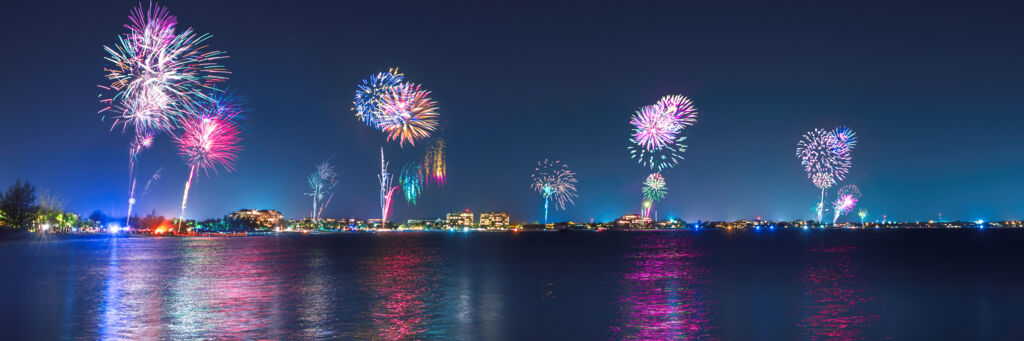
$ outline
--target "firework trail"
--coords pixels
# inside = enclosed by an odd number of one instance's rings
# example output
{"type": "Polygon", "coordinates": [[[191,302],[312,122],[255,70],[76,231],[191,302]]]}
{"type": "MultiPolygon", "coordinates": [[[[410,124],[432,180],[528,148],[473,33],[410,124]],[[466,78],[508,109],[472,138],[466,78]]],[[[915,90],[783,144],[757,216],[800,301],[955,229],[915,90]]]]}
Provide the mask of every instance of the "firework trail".
{"type": "Polygon", "coordinates": [[[860,219],[862,228],[864,226],[864,222],[869,213],[867,209],[860,209],[857,214],[860,219]]]}
{"type": "Polygon", "coordinates": [[[148,192],[152,184],[157,181],[161,178],[162,169],[164,168],[160,167],[151,177],[147,182],[144,188],[144,192],[143,192],[142,196],[145,196],[148,192]]]}
{"type": "Polygon", "coordinates": [[[643,196],[643,217],[648,219],[650,210],[652,207],[654,202],[658,201],[664,198],[667,193],[666,183],[660,172],[656,172],[649,175],[643,183],[643,190],[642,188],[643,196]]]}
{"type": "Polygon", "coordinates": [[[683,144],[686,138],[682,134],[683,130],[696,122],[697,116],[697,110],[689,99],[681,95],[669,95],[662,98],[656,104],[643,107],[631,117],[630,123],[634,126],[630,140],[631,144],[628,149],[632,158],[637,159],[641,165],[660,171],[664,169],[674,167],[679,161],[683,159],[682,155],[686,150],[687,146],[683,144]]]}
{"type": "Polygon", "coordinates": [[[136,203],[135,194],[136,182],[136,178],[134,174],[134,170],[138,155],[142,150],[151,146],[153,142],[154,138],[152,134],[143,132],[137,132],[133,141],[130,145],[129,172],[129,193],[128,220],[126,226],[130,228],[130,220],[134,204],[136,203]]]}
{"type": "Polygon", "coordinates": [[[407,142],[414,146],[417,140],[429,138],[432,132],[436,131],[438,124],[438,117],[436,103],[429,96],[431,91],[421,90],[420,84],[404,83],[397,86],[391,87],[385,94],[380,106],[381,117],[378,127],[388,135],[388,141],[399,140],[401,147],[407,142]]]}
{"type": "Polygon", "coordinates": [[[313,205],[311,213],[311,218],[314,223],[319,220],[319,214],[326,205],[326,202],[319,204],[327,193],[332,193],[333,189],[337,183],[337,174],[334,167],[327,161],[324,161],[317,166],[315,171],[309,175],[307,182],[312,192],[305,194],[312,197],[313,205]]]}
{"type": "Polygon", "coordinates": [[[834,215],[833,224],[835,224],[840,216],[847,214],[853,211],[854,207],[861,197],[861,193],[858,187],[854,185],[846,185],[839,189],[837,200],[833,203],[834,215]]]}
{"type": "Polygon", "coordinates": [[[386,72],[381,72],[364,79],[358,87],[354,97],[352,110],[356,112],[355,115],[358,119],[374,129],[379,129],[381,114],[381,104],[386,94],[390,92],[391,88],[400,85],[404,80],[404,74],[398,72],[398,68],[393,68],[386,72]]]}
{"type": "Polygon", "coordinates": [[[408,162],[402,169],[399,178],[403,192],[407,202],[415,205],[418,197],[421,196],[423,179],[422,176],[422,167],[414,162],[408,162]]]}
{"type": "Polygon", "coordinates": [[[387,219],[391,204],[393,193],[397,186],[392,186],[392,175],[387,171],[388,163],[385,161],[384,156],[383,148],[381,148],[381,174],[377,176],[380,183],[380,201],[382,216],[381,228],[385,228],[387,219]]]}
{"type": "Polygon", "coordinates": [[[574,173],[564,164],[559,161],[551,161],[546,159],[540,161],[531,176],[532,183],[531,188],[543,195],[544,201],[544,220],[547,224],[549,200],[554,199],[557,209],[564,210],[566,202],[574,205],[574,198],[577,198],[576,187],[577,180],[574,173]]]}
{"type": "Polygon", "coordinates": [[[223,168],[227,171],[233,171],[233,165],[241,148],[238,144],[240,140],[238,127],[232,122],[222,117],[205,117],[196,115],[186,118],[182,123],[183,133],[174,139],[180,150],[179,154],[184,156],[189,167],[189,174],[182,200],[180,221],[183,221],[188,195],[193,177],[201,168],[208,176],[210,170],[217,172],[218,167],[223,168]]]}
{"type": "Polygon", "coordinates": [[[837,182],[845,179],[851,165],[850,153],[836,153],[837,150],[842,150],[838,145],[838,141],[835,135],[823,129],[815,129],[804,134],[802,139],[798,142],[796,150],[796,157],[800,159],[801,164],[814,184],[821,189],[821,198],[818,211],[818,221],[821,222],[824,209],[824,202],[825,190],[837,182]]]}
{"type": "Polygon", "coordinates": [[[423,173],[421,177],[422,182],[427,185],[431,183],[442,186],[446,183],[446,178],[445,141],[442,139],[438,139],[428,148],[424,157],[423,164],[421,169],[423,173]]]}

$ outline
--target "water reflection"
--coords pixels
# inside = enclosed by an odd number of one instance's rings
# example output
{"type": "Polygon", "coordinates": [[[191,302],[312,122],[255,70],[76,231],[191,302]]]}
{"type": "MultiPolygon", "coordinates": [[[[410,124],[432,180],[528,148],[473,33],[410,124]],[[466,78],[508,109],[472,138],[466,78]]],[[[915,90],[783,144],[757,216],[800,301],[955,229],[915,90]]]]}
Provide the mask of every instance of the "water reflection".
{"type": "Polygon", "coordinates": [[[428,323],[434,316],[437,310],[427,306],[438,302],[438,276],[431,265],[438,260],[436,255],[427,248],[405,239],[390,239],[386,245],[382,245],[376,255],[367,261],[365,268],[369,275],[363,285],[372,291],[371,296],[372,303],[371,314],[376,335],[362,335],[362,337],[380,338],[389,340],[422,338],[429,334],[439,334],[444,333],[443,323],[428,323]]]}
{"type": "Polygon", "coordinates": [[[169,314],[167,321],[174,335],[185,338],[239,338],[278,337],[288,308],[280,302],[290,295],[287,286],[274,268],[275,262],[288,262],[290,255],[285,253],[273,254],[279,258],[272,261],[266,256],[272,252],[251,243],[225,243],[212,239],[192,240],[178,249],[183,265],[172,283],[168,293],[166,310],[169,314]]]}
{"type": "Polygon", "coordinates": [[[132,339],[152,339],[164,333],[160,312],[161,298],[159,294],[166,274],[161,268],[166,256],[160,253],[159,248],[139,246],[132,242],[112,239],[109,245],[101,302],[99,307],[101,319],[99,325],[99,335],[105,339],[127,338],[132,339]]]}
{"type": "Polygon", "coordinates": [[[322,248],[314,248],[306,255],[308,259],[304,278],[299,289],[301,296],[302,302],[299,306],[299,317],[303,339],[321,339],[333,336],[337,331],[334,325],[339,317],[335,316],[334,308],[341,299],[343,292],[340,284],[342,279],[334,276],[329,270],[334,268],[335,264],[322,248]]]}
{"type": "Polygon", "coordinates": [[[705,303],[708,298],[707,268],[699,262],[705,255],[694,247],[691,240],[669,235],[643,235],[636,238],[626,259],[626,270],[621,280],[622,293],[617,302],[624,318],[612,330],[617,339],[696,339],[710,337],[709,311],[705,303]]]}
{"type": "Polygon", "coordinates": [[[875,299],[871,284],[857,259],[858,249],[852,246],[821,247],[810,250],[811,260],[803,273],[802,280],[807,289],[803,298],[803,303],[800,308],[801,320],[799,324],[806,339],[815,340],[823,339],[832,340],[857,340],[866,338],[866,330],[872,322],[879,318],[879,314],[871,312],[871,306],[875,299]]]}

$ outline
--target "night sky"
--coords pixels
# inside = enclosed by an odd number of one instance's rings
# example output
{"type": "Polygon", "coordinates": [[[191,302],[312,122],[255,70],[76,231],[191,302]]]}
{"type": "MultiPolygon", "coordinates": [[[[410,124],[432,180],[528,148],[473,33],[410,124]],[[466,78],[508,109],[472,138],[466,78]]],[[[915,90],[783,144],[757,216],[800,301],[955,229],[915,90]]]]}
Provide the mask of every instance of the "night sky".
{"type": "MultiPolygon", "coordinates": [[[[847,184],[857,184],[864,194],[861,204],[875,218],[930,220],[935,218],[992,220],[1022,217],[1024,184],[1024,139],[1019,139],[1024,89],[1024,6],[1019,2],[867,2],[804,3],[695,1],[598,3],[593,2],[273,1],[165,1],[182,27],[214,34],[209,46],[229,53],[230,86],[250,98],[248,118],[242,122],[244,145],[235,172],[200,177],[193,185],[187,218],[218,217],[240,208],[276,208],[292,219],[309,215],[306,178],[318,162],[330,158],[342,177],[324,217],[378,217],[379,147],[383,146],[395,174],[406,161],[421,159],[425,145],[403,148],[356,120],[349,109],[357,84],[368,75],[398,66],[410,81],[424,84],[438,103],[448,151],[448,186],[426,191],[416,207],[397,197],[392,220],[438,217],[456,210],[509,211],[514,222],[542,220],[542,197],[528,188],[535,163],[545,157],[564,161],[577,173],[580,198],[575,206],[552,214],[552,220],[604,221],[639,210],[641,181],[649,173],[627,155],[630,114],[664,95],[680,93],[691,97],[701,112],[698,123],[685,131],[690,147],[683,162],[665,173],[669,195],[655,206],[660,218],[674,217],[691,221],[753,218],[810,219],[819,194],[794,156],[795,145],[805,130],[849,125],[860,138],[847,184]]],[[[0,83],[0,188],[26,177],[40,189],[61,193],[70,210],[84,215],[98,208],[111,215],[126,214],[128,143],[130,137],[100,120],[97,84],[104,83],[104,46],[114,43],[136,1],[3,2],[0,6],[0,63],[5,67],[0,83]]],[[[162,177],[139,202],[136,212],[177,216],[187,168],[166,135],[159,135],[155,147],[141,154],[137,172],[143,180],[162,167],[162,177]]]]}

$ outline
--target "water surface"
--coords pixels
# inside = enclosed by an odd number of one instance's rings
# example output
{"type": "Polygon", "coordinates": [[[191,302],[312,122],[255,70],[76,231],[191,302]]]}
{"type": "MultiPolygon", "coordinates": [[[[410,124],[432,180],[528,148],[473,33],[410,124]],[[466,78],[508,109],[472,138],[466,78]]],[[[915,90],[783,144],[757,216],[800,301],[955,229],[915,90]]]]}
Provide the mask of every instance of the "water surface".
{"type": "Polygon", "coordinates": [[[766,230],[751,231],[693,230],[665,232],[481,233],[356,233],[220,238],[170,238],[50,237],[0,241],[0,325],[4,339],[454,339],[499,340],[719,339],[726,340],[769,339],[849,340],[866,339],[1024,339],[1024,265],[1024,230],[766,230]]]}

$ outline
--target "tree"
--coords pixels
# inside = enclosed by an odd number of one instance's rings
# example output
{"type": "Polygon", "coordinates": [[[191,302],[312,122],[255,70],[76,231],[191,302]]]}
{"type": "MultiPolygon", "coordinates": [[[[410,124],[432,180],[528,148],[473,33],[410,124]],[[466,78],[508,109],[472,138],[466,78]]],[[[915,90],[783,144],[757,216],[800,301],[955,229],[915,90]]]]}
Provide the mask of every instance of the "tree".
{"type": "Polygon", "coordinates": [[[41,227],[45,230],[49,229],[49,232],[63,232],[70,227],[65,225],[65,220],[64,203],[58,194],[48,191],[43,191],[39,196],[37,201],[36,222],[36,227],[41,227]]]}
{"type": "Polygon", "coordinates": [[[105,214],[100,210],[95,210],[89,215],[88,220],[95,222],[97,224],[105,226],[108,219],[108,216],[105,214]]]}
{"type": "Polygon", "coordinates": [[[5,226],[16,229],[21,228],[28,228],[31,223],[36,217],[37,208],[36,203],[35,188],[27,181],[22,182],[19,178],[15,185],[10,186],[0,200],[0,209],[3,213],[3,221],[5,226]]]}

